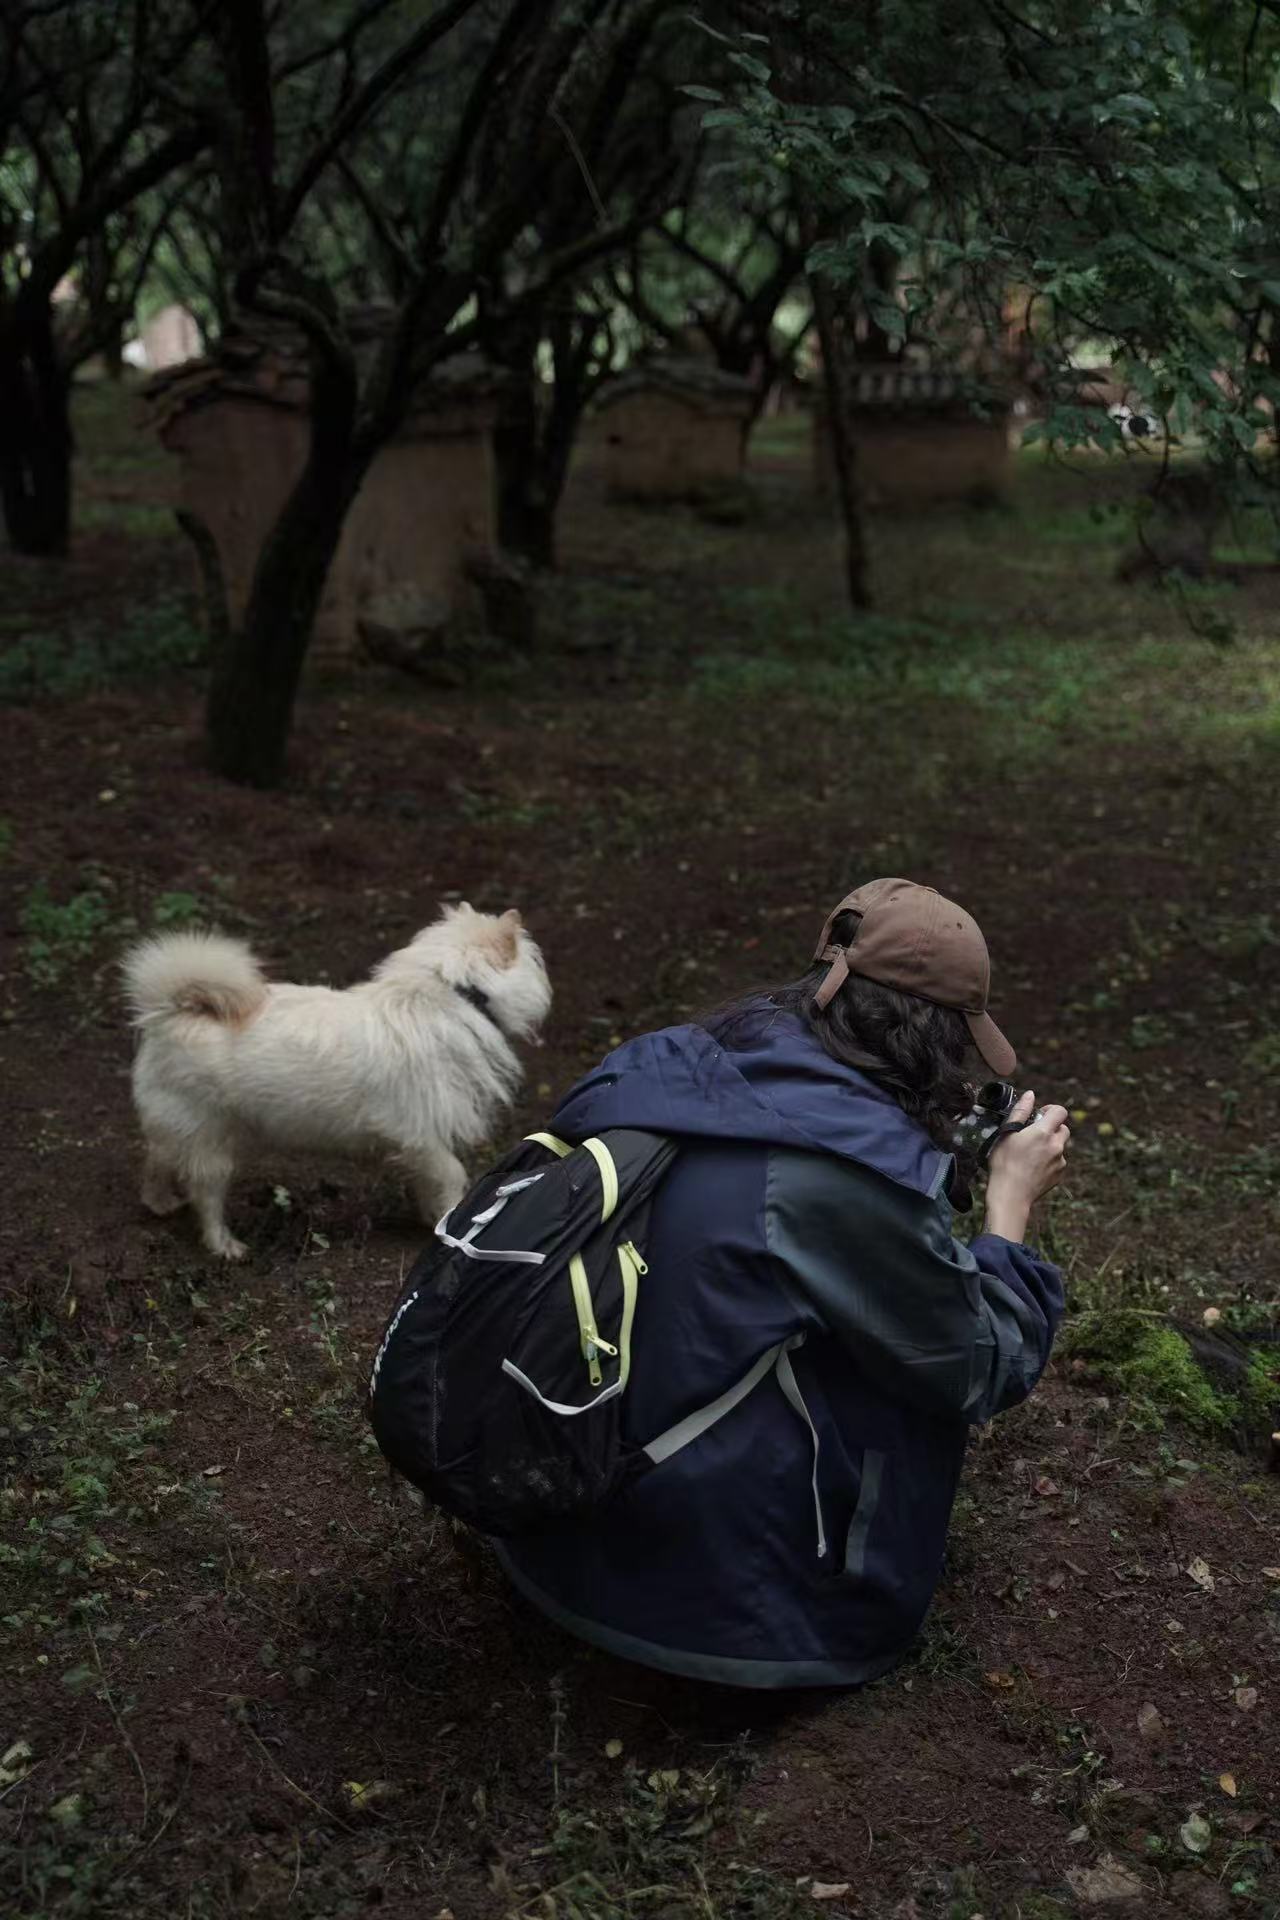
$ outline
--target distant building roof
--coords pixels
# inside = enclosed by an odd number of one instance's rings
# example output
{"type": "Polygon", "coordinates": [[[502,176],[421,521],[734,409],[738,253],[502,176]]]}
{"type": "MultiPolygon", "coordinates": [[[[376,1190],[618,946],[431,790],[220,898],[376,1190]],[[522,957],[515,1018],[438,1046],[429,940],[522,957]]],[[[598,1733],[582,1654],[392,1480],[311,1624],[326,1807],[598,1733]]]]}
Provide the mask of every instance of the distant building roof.
{"type": "MultiPolygon", "coordinates": [[[[306,412],[310,393],[309,352],[305,335],[295,327],[252,318],[228,328],[209,354],[157,372],[141,389],[162,437],[181,415],[228,396],[290,411],[306,412]]],[[[510,377],[475,353],[459,353],[432,365],[416,386],[408,423],[449,433],[478,422],[510,377]]],[[[343,312],[342,325],[360,363],[368,364],[395,319],[390,307],[364,307],[343,312]]]]}
{"type": "Polygon", "coordinates": [[[755,394],[753,383],[747,378],[725,372],[703,358],[673,356],[658,357],[633,367],[608,383],[597,399],[597,410],[604,410],[622,400],[642,393],[664,393],[683,401],[693,408],[705,411],[748,411],[755,394]]]}
{"type": "Polygon", "coordinates": [[[887,411],[923,414],[965,414],[983,408],[998,412],[1008,412],[1013,396],[997,387],[956,372],[897,363],[872,364],[860,362],[852,368],[848,377],[849,403],[857,411],[887,411]]]}

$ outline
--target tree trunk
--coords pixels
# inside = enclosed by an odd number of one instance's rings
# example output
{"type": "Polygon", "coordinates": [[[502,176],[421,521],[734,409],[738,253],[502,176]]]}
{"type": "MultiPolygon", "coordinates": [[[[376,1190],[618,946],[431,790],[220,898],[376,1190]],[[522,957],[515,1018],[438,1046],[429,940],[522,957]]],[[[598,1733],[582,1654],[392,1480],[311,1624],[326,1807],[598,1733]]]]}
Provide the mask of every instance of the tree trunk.
{"type": "MultiPolygon", "coordinates": [[[[377,448],[355,445],[357,387],[353,364],[337,362],[326,364],[313,355],[310,441],[305,465],[261,547],[243,620],[236,626],[224,621],[224,636],[214,656],[206,709],[206,741],[213,770],[240,784],[271,788],[282,779],[295,699],[316,616],[346,516],[377,448]]],[[[214,575],[205,567],[206,592],[214,575]]],[[[216,646],[218,626],[211,622],[216,646]]]]}
{"type": "Polygon", "coordinates": [[[72,437],[69,414],[69,378],[58,361],[49,302],[27,304],[21,297],[0,326],[0,495],[8,538],[15,551],[32,556],[56,556],[67,552],[70,525],[72,437]]]}
{"type": "Polygon", "coordinates": [[[214,660],[206,711],[206,731],[210,761],[215,771],[237,783],[263,788],[276,786],[282,777],[298,684],[328,574],[360,476],[353,478],[351,466],[335,464],[328,472],[305,471],[263,544],[242,623],[230,628],[219,657],[214,660]]]}
{"type": "Polygon", "coordinates": [[[530,380],[527,390],[503,398],[492,434],[497,494],[497,531],[500,548],[527,561],[536,569],[551,570],[555,567],[555,503],[547,498],[543,484],[543,468],[536,395],[530,380]]]}
{"type": "Polygon", "coordinates": [[[102,355],[104,371],[108,379],[117,384],[123,377],[125,363],[124,356],[125,334],[124,322],[114,324],[102,347],[102,355]]]}
{"type": "Polygon", "coordinates": [[[541,334],[542,308],[532,304],[526,311],[492,315],[483,338],[490,358],[510,375],[510,385],[501,393],[491,440],[496,476],[496,513],[499,547],[543,571],[555,568],[555,501],[547,497],[543,482],[543,412],[536,355],[541,334]]]}
{"type": "Polygon", "coordinates": [[[872,604],[855,447],[851,431],[840,334],[830,287],[820,273],[809,276],[821,349],[827,414],[837,482],[837,494],[845,531],[846,582],[851,607],[855,612],[868,609],[872,604]]]}

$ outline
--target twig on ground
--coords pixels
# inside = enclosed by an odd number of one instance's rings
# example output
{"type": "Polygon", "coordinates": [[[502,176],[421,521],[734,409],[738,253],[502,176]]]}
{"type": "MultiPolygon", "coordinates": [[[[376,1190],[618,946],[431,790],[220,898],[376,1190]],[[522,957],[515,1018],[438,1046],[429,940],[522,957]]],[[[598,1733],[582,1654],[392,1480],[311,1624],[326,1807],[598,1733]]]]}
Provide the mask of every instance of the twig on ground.
{"type": "Polygon", "coordinates": [[[106,1677],[96,1639],[91,1626],[86,1623],[86,1631],[109,1710],[121,1739],[131,1757],[140,1781],[142,1792],[142,1814],[138,1832],[145,1833],[149,1815],[149,1790],[146,1775],[138,1753],[118,1711],[106,1677]]]}
{"type": "Polygon", "coordinates": [[[352,1828],[330,1809],[326,1807],[300,1786],[287,1774],[252,1727],[242,1720],[239,1724],[271,1767],[290,1790],[311,1806],[327,1820],[332,1822],[346,1832],[352,1832],[352,1828]]]}
{"type": "Polygon", "coordinates": [[[550,1754],[553,1782],[553,1803],[558,1805],[560,1796],[560,1778],[559,1769],[561,1732],[567,1718],[562,1677],[558,1672],[550,1678],[549,1689],[551,1700],[552,1742],[550,1754]]]}

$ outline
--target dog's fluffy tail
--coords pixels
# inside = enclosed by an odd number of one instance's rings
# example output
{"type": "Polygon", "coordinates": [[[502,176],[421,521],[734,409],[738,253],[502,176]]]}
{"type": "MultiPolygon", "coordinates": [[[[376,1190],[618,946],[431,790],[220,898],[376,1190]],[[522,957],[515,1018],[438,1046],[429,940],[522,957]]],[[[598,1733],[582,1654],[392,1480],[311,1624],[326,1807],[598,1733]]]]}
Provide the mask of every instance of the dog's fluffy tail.
{"type": "Polygon", "coordinates": [[[139,943],[127,951],[122,963],[125,991],[135,1022],[141,1025],[175,1014],[202,1016],[231,1024],[250,1017],[264,1001],[268,983],[247,944],[218,934],[187,932],[155,936],[139,943]]]}

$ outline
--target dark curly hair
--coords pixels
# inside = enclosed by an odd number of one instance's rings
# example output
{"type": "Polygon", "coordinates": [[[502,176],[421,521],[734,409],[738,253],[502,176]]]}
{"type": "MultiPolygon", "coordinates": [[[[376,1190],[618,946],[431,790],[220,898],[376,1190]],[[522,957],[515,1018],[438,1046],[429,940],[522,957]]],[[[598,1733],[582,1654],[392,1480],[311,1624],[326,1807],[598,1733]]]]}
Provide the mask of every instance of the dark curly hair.
{"type": "MultiPolygon", "coordinates": [[[[837,1061],[860,1072],[884,1089],[940,1148],[954,1153],[954,1125],[972,1106],[972,1084],[964,1068],[973,1042],[962,1013],[850,973],[824,1010],[814,1007],[814,997],[828,970],[828,963],[817,961],[801,979],[762,990],[704,1017],[701,1023],[715,1038],[728,1042],[736,1030],[774,1009],[798,1014],[808,1022],[826,1052],[837,1061]]],[[[836,917],[830,937],[834,945],[849,945],[861,917],[848,909],[836,917]]],[[[970,1165],[957,1168],[963,1182],[972,1172],[970,1165]]]]}

